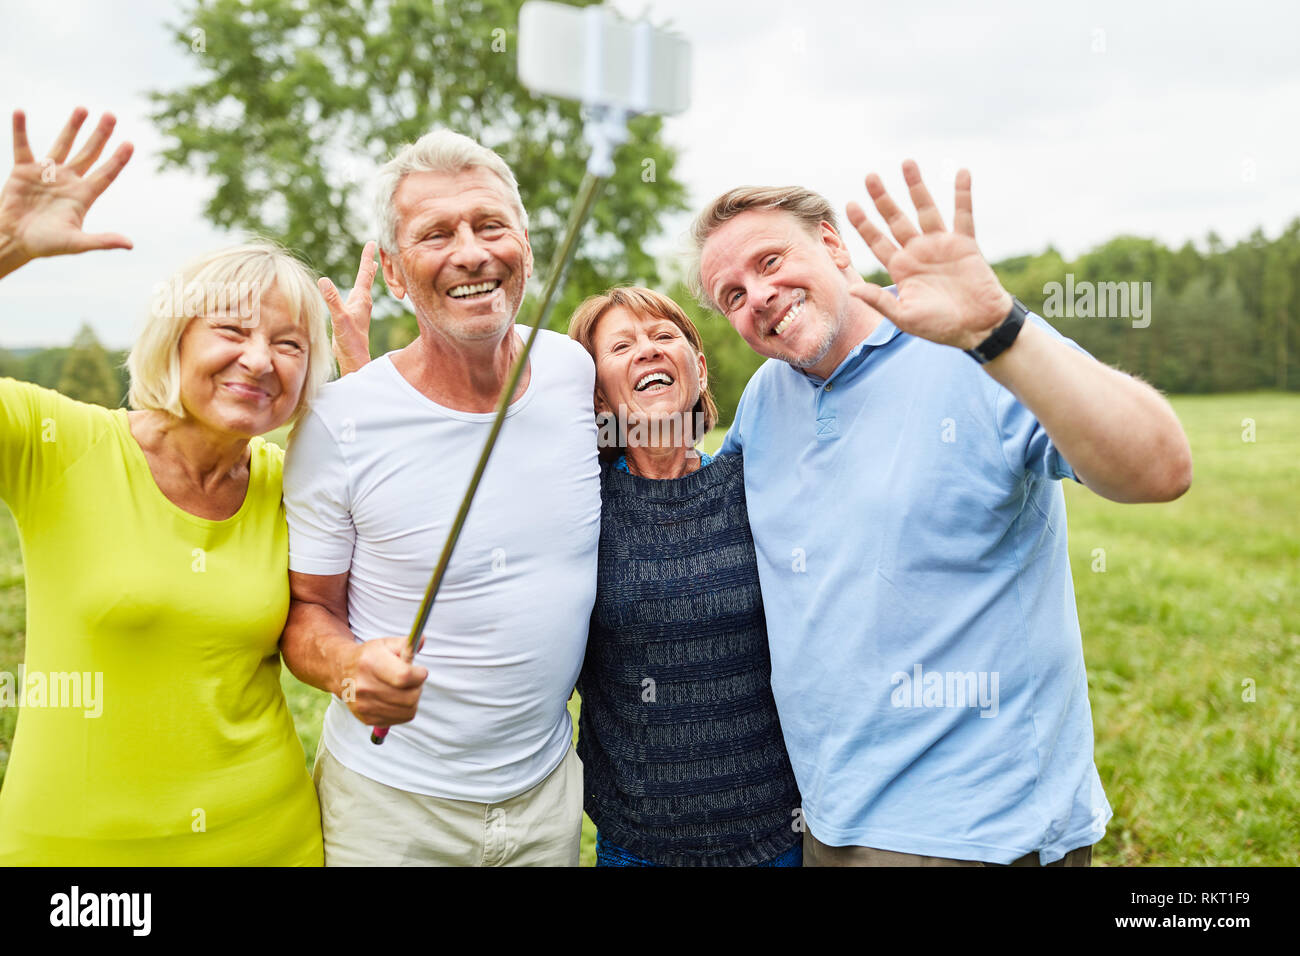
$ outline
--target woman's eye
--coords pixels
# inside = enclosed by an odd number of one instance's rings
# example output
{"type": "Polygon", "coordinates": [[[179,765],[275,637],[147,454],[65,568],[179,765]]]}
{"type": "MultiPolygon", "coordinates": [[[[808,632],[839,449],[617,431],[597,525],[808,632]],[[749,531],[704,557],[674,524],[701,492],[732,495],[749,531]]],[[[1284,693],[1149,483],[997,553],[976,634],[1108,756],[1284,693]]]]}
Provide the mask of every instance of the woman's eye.
{"type": "Polygon", "coordinates": [[[774,263],[776,262],[778,257],[772,254],[765,262],[765,268],[771,268],[774,263]]]}

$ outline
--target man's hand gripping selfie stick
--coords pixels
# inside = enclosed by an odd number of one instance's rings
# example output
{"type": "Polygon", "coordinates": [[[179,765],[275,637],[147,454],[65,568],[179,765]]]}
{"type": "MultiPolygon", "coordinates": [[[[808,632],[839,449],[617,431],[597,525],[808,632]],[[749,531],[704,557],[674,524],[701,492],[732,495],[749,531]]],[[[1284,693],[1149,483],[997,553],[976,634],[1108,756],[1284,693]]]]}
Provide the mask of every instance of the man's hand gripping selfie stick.
{"type": "MultiPolygon", "coordinates": [[[[614,172],[613,152],[627,137],[627,120],[641,112],[675,112],[685,107],[683,66],[688,52],[684,42],[654,30],[648,23],[626,24],[604,7],[574,8],[555,3],[531,2],[522,7],[520,19],[520,79],[535,91],[581,100],[587,109],[583,136],[591,148],[586,171],[556,259],[545,284],[528,339],[508,375],[496,407],[493,423],[423,598],[402,655],[409,664],[421,639],[437,594],[539,329],[548,326],[551,302],[561,282],[600,185],[614,172]],[[658,102],[651,92],[656,70],[664,71],[664,59],[677,74],[665,77],[670,88],[666,96],[661,81],[658,102]],[[586,56],[575,61],[572,53],[575,39],[586,56]],[[574,63],[581,68],[581,86],[575,89],[574,63]],[[616,63],[611,62],[619,52],[632,54],[616,63]]],[[[371,743],[382,744],[390,728],[372,728],[371,743]]]]}

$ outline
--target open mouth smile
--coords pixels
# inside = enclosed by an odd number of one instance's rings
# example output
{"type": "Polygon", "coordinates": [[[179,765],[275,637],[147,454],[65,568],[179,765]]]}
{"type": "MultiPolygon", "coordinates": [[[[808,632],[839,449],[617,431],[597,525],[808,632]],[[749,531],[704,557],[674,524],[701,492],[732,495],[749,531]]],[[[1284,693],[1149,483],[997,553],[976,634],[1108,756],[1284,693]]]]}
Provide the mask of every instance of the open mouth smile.
{"type": "Polygon", "coordinates": [[[768,334],[778,336],[785,332],[791,324],[801,313],[806,303],[806,299],[801,299],[792,304],[782,319],[770,330],[768,334]]]}
{"type": "Polygon", "coordinates": [[[656,393],[668,388],[674,383],[674,379],[667,373],[660,371],[654,371],[644,375],[635,383],[634,391],[656,393]]]}
{"type": "Polygon", "coordinates": [[[447,295],[458,300],[470,300],[486,298],[502,286],[501,280],[493,279],[477,283],[460,285],[448,290],[447,295]]]}

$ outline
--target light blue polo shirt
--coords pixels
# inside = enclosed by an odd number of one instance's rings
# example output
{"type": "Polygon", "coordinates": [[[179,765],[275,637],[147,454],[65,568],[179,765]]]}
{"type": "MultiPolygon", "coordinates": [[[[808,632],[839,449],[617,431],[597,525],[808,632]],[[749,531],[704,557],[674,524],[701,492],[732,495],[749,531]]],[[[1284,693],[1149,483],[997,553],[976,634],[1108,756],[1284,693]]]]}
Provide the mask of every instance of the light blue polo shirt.
{"type": "MultiPolygon", "coordinates": [[[[1102,838],[1111,813],[1095,767],[1087,682],[1068,558],[1064,498],[1058,479],[1076,477],[1032,414],[961,350],[912,337],[884,320],[824,381],[771,359],[750,379],[719,454],[744,451],[748,510],[757,553],[772,659],[772,686],[809,830],[821,842],[1004,864],[1037,850],[1044,865],[1102,838]]],[[[1031,320],[1074,347],[1038,316],[1031,320]]]]}

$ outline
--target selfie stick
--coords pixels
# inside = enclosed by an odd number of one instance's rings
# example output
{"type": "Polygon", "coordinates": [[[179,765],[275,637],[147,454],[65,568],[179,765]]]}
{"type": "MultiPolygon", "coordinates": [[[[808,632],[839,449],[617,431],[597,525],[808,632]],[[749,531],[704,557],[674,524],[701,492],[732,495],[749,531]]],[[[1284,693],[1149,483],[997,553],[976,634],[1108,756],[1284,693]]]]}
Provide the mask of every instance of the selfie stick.
{"type": "MultiPolygon", "coordinates": [[[[544,287],[528,339],[510,371],[497,403],[495,418],[425,593],[404,649],[403,658],[409,663],[421,638],[480,481],[499,435],[510,403],[539,330],[547,326],[552,298],[561,284],[579,234],[593,204],[598,188],[614,171],[613,152],[627,137],[627,121],[637,110],[598,102],[598,94],[603,68],[604,7],[589,7],[585,9],[587,29],[587,93],[582,99],[589,112],[584,121],[584,138],[591,148],[586,171],[555,262],[544,287]]],[[[651,29],[649,23],[639,23],[635,48],[634,77],[644,103],[649,84],[651,29]]],[[[372,728],[371,743],[378,745],[384,743],[389,727],[372,728]]]]}

